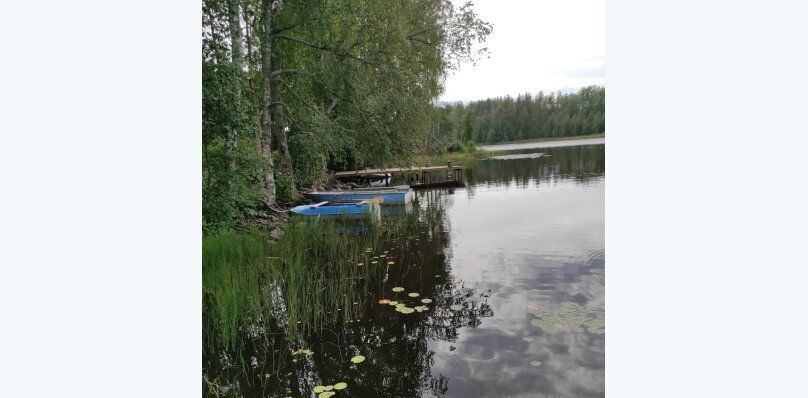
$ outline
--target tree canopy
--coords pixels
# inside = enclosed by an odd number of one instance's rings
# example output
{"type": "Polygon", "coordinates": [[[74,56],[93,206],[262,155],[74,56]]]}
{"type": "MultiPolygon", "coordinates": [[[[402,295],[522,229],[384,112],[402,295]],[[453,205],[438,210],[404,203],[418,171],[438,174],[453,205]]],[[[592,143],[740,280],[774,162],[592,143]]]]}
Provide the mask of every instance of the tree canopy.
{"type": "Polygon", "coordinates": [[[299,189],[323,184],[328,169],[383,165],[421,153],[429,144],[430,124],[436,114],[433,103],[443,89],[441,84],[447,72],[464,62],[473,62],[481,52],[492,26],[478,18],[470,3],[456,8],[449,0],[204,0],[203,5],[203,106],[203,224],[206,229],[232,225],[296,198],[299,189]]]}
{"type": "Polygon", "coordinates": [[[456,141],[472,141],[476,143],[490,143],[528,139],[577,136],[605,133],[605,87],[590,86],[569,94],[546,94],[541,92],[534,96],[528,93],[515,98],[508,96],[475,101],[466,104],[460,103],[446,104],[440,108],[442,114],[438,126],[447,142],[456,141]]]}

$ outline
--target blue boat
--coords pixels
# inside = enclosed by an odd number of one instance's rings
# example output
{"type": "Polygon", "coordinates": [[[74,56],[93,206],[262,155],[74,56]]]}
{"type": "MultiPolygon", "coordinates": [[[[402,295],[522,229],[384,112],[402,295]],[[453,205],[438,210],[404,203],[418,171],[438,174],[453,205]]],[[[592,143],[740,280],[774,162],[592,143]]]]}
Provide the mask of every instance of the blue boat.
{"type": "Polygon", "coordinates": [[[414,194],[413,190],[407,185],[386,188],[384,187],[364,188],[351,190],[329,191],[317,191],[304,194],[309,198],[316,201],[326,201],[332,203],[340,203],[344,202],[380,198],[382,199],[382,204],[406,204],[412,201],[414,194]]]}
{"type": "Polygon", "coordinates": [[[293,207],[290,211],[296,214],[307,216],[318,216],[362,215],[369,214],[378,216],[380,212],[379,200],[364,200],[362,201],[352,201],[339,203],[335,203],[324,201],[316,204],[308,205],[302,205],[293,207]]]}

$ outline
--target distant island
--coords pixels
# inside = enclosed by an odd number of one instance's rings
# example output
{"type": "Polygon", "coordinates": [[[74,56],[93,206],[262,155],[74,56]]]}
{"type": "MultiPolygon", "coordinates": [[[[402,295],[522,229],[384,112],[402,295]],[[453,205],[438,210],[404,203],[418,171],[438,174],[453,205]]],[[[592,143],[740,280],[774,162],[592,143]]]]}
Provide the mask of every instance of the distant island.
{"type": "Polygon", "coordinates": [[[439,106],[435,124],[436,135],[444,139],[449,150],[459,150],[470,143],[483,144],[530,140],[602,135],[605,131],[605,87],[589,86],[569,94],[546,94],[540,91],[537,95],[523,94],[514,98],[509,96],[493,98],[465,103],[450,103],[439,106]]]}

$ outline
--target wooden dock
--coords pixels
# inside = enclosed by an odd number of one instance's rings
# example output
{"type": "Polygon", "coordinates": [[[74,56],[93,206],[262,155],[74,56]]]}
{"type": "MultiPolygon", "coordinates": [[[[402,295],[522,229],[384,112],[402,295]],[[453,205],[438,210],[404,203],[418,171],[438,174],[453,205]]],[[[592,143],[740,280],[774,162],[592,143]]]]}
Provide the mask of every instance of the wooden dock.
{"type": "Polygon", "coordinates": [[[411,180],[417,181],[423,184],[428,184],[436,182],[432,177],[432,173],[439,172],[447,172],[447,180],[452,177],[452,181],[462,181],[462,171],[465,167],[461,165],[453,165],[451,161],[445,165],[435,166],[416,166],[370,169],[334,172],[333,177],[340,179],[376,180],[384,178],[387,184],[388,180],[387,177],[391,177],[396,174],[411,174],[411,180]]]}

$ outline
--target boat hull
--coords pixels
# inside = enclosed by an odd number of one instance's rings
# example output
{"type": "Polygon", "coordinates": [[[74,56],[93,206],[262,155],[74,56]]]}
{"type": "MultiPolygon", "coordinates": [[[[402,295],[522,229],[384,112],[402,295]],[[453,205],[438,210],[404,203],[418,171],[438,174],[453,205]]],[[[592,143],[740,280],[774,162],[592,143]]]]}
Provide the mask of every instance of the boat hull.
{"type": "Polygon", "coordinates": [[[350,201],[365,200],[377,198],[382,198],[382,204],[405,204],[411,202],[414,194],[412,190],[402,191],[381,190],[377,191],[323,191],[307,193],[304,195],[315,201],[327,201],[332,203],[336,203],[350,201]]]}
{"type": "Polygon", "coordinates": [[[379,206],[374,203],[357,204],[355,203],[347,203],[345,204],[330,204],[326,206],[303,205],[294,207],[290,210],[293,213],[305,216],[325,216],[356,215],[379,213],[379,206]]]}

